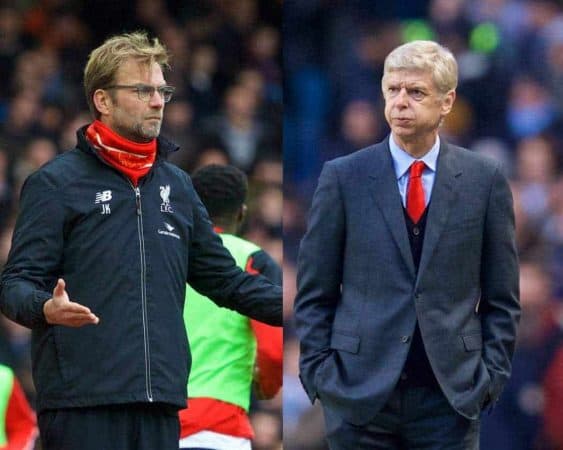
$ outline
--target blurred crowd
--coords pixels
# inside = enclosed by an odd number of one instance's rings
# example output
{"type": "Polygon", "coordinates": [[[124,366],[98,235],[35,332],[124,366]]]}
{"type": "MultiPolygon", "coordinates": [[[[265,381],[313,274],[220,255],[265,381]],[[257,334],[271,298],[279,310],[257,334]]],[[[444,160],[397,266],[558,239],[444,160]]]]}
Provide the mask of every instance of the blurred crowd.
{"type": "Polygon", "coordinates": [[[441,131],[442,138],[500,161],[510,180],[514,198],[521,277],[522,316],[512,376],[498,405],[482,422],[482,448],[500,450],[563,450],[563,231],[563,2],[558,0],[410,0],[401,2],[357,0],[286,0],[284,5],[283,35],[285,112],[284,133],[284,303],[285,307],[284,446],[287,450],[324,450],[322,415],[317,405],[312,408],[297,378],[298,345],[292,325],[292,305],[295,295],[296,261],[299,241],[305,231],[307,212],[323,162],[380,141],[389,133],[384,117],[380,84],[385,56],[396,46],[413,39],[437,40],[454,52],[459,65],[459,83],[456,102],[441,131]]]}
{"type": "MultiPolygon", "coordinates": [[[[260,245],[281,264],[282,258],[281,218],[282,214],[282,161],[281,132],[282,126],[281,1],[253,0],[140,0],[124,2],[105,0],[72,0],[4,1],[0,3],[0,267],[5,263],[10,246],[21,186],[29,174],[57,155],[74,147],[77,128],[92,121],[84,96],[82,74],[89,52],[111,35],[126,31],[145,30],[162,41],[170,51],[172,69],[164,73],[167,83],[177,87],[173,99],[165,108],[162,135],[180,145],[181,149],[170,158],[188,173],[208,163],[230,163],[244,170],[249,176],[249,219],[244,230],[244,237],[260,245]]],[[[14,367],[32,404],[35,397],[30,366],[30,331],[0,316],[0,361],[14,367]]],[[[258,450],[273,450],[281,447],[281,393],[271,401],[253,401],[251,419],[257,431],[253,447],[258,450]]]]}

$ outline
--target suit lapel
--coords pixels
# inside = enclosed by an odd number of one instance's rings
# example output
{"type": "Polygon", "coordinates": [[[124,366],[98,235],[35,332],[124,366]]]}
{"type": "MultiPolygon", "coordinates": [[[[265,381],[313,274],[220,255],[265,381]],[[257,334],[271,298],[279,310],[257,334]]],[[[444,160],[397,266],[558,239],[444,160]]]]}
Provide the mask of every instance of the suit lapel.
{"type": "Polygon", "coordinates": [[[396,177],[390,152],[388,146],[388,138],[386,140],[376,145],[373,151],[373,156],[367,166],[370,191],[399,249],[400,253],[405,261],[412,275],[416,274],[407,233],[405,219],[396,177]]]}
{"type": "Polygon", "coordinates": [[[427,266],[434,251],[446,223],[455,199],[457,185],[456,178],[460,176],[462,172],[461,168],[456,165],[454,156],[444,141],[442,141],[439,154],[436,175],[430,205],[428,212],[424,241],[418,273],[417,280],[417,284],[427,266]]]}

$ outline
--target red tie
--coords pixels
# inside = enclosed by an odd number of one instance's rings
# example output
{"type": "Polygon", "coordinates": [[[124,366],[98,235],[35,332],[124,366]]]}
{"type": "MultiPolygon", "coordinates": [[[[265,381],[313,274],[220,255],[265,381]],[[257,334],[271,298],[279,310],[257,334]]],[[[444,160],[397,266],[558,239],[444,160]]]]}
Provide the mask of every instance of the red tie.
{"type": "Polygon", "coordinates": [[[408,183],[406,204],[407,208],[407,212],[412,221],[416,224],[422,215],[425,209],[425,199],[421,176],[425,166],[424,161],[414,161],[410,167],[409,181],[408,183]]]}

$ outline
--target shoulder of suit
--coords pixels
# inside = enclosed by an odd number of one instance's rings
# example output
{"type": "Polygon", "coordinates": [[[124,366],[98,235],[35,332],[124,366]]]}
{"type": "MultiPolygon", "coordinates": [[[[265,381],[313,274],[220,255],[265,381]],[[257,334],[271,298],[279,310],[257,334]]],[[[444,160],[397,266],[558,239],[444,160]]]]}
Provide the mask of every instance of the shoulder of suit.
{"type": "Polygon", "coordinates": [[[492,158],[473,151],[466,148],[447,143],[447,151],[451,153],[453,157],[457,159],[462,167],[474,170],[478,170],[485,173],[492,173],[498,170],[501,170],[501,164],[492,158]]]}

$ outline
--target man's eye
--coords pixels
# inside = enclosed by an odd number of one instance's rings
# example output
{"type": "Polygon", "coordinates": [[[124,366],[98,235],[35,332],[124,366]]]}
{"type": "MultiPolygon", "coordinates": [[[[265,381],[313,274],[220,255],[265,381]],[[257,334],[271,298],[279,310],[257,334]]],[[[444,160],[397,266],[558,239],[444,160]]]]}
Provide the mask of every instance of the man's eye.
{"type": "Polygon", "coordinates": [[[150,96],[153,91],[153,88],[149,86],[140,86],[137,88],[140,94],[144,95],[148,95],[150,96]]]}
{"type": "Polygon", "coordinates": [[[415,98],[422,98],[424,97],[424,93],[420,90],[414,89],[416,90],[411,91],[412,96],[415,98]]]}

